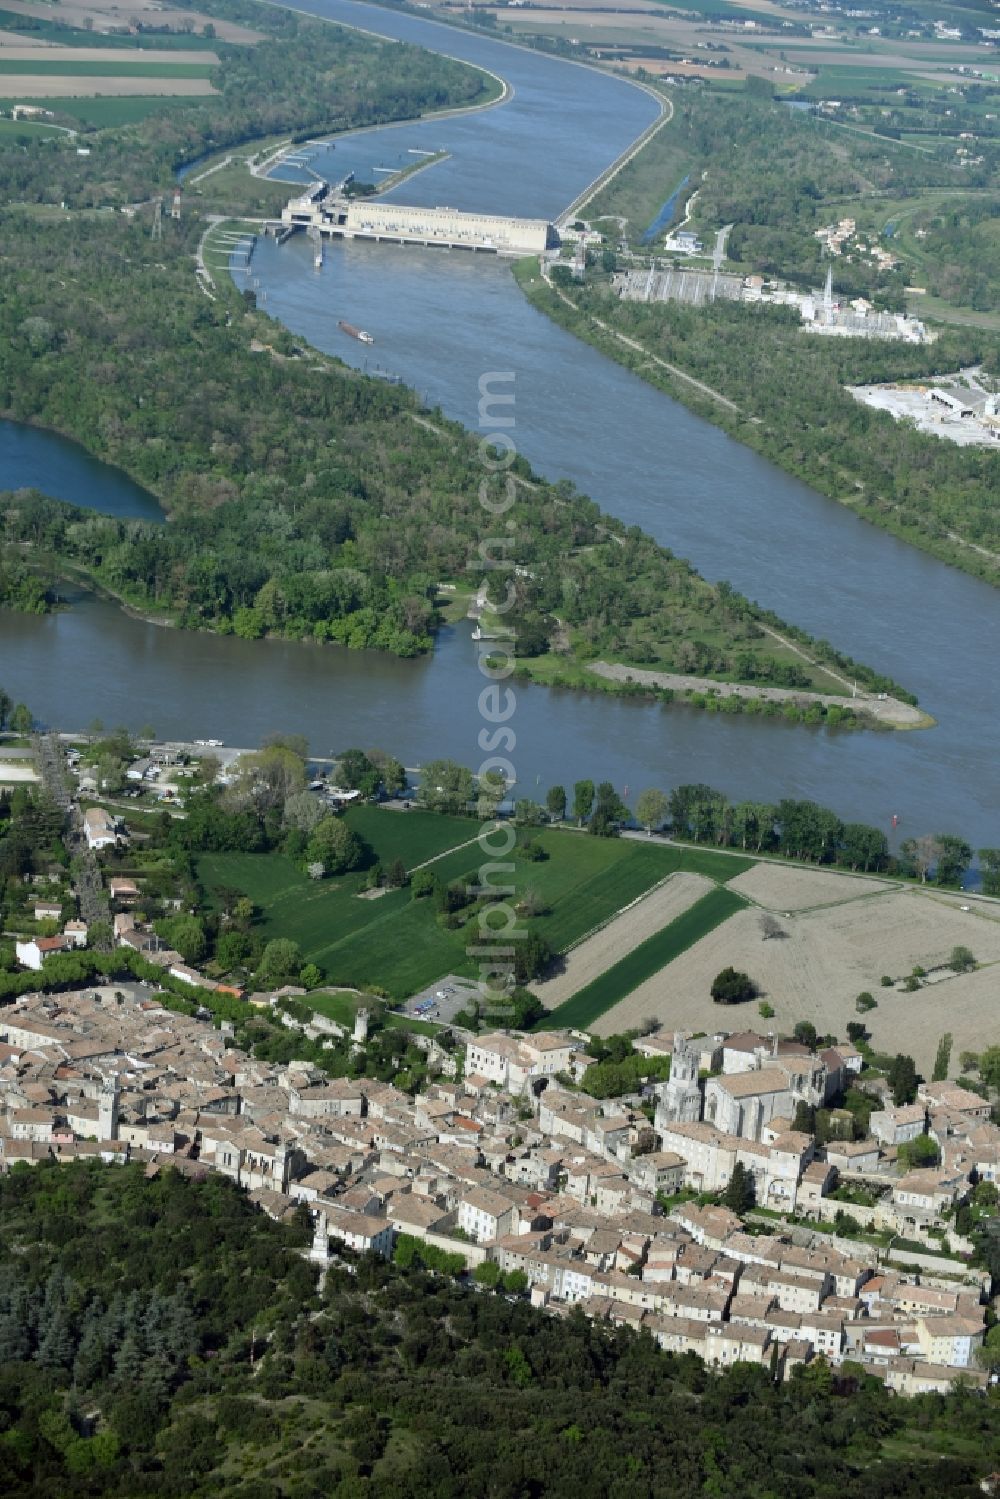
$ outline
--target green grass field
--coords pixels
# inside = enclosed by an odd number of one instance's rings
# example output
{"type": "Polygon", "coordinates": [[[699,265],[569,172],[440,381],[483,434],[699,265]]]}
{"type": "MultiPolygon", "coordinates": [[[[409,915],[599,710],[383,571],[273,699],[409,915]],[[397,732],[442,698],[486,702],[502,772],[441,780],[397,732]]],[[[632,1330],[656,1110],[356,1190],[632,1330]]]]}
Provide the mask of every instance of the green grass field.
{"type": "Polygon", "coordinates": [[[35,139],[54,138],[66,132],[44,122],[40,122],[6,119],[0,119],[0,139],[35,139]]]}
{"type": "MultiPolygon", "coordinates": [[[[366,879],[362,871],[320,882],[311,881],[292,861],[280,855],[204,854],[198,861],[198,875],[210,903],[214,888],[224,884],[244,891],[262,911],[260,933],[267,939],[286,936],[299,944],[304,960],[317,963],[329,982],[361,989],[381,988],[400,1000],[449,972],[476,976],[478,959],[466,951],[479,941],[478,925],[450,930],[439,924],[430,900],[414,901],[408,890],[391,891],[371,900],[359,897],[366,879]]],[[[513,883],[516,901],[530,889],[549,910],[531,922],[557,952],[568,947],[675,870],[692,870],[721,881],[730,880],[753,862],[712,852],[618,839],[601,839],[555,827],[534,834],[550,856],[533,863],[514,850],[512,875],[494,876],[496,882],[513,883]]],[[[399,856],[408,868],[436,856],[432,869],[443,882],[462,879],[474,882],[484,857],[476,844],[459,848],[477,835],[477,822],[420,812],[396,813],[363,806],[347,814],[347,820],[384,864],[399,856]]]]}
{"type": "Polygon", "coordinates": [[[594,1021],[746,904],[740,896],[725,888],[718,888],[709,892],[662,931],[649,938],[611,968],[587,985],[569,1000],[549,1013],[539,1028],[588,1028],[594,1021]]]}
{"type": "Polygon", "coordinates": [[[665,0],[671,10],[686,12],[699,17],[708,16],[714,18],[718,16],[742,22],[753,19],[764,25],[774,26],[774,14],[727,3],[727,0],[665,0]]]}
{"type": "MultiPolygon", "coordinates": [[[[315,1011],[346,1027],[352,1027],[358,1009],[364,1002],[364,997],[346,993],[336,993],[314,992],[302,1001],[315,1011]]],[[[400,1014],[387,1013],[384,1017],[385,1024],[388,1028],[405,1030],[426,1035],[436,1034],[443,1028],[434,1022],[416,1019],[400,1014]]]]}
{"type": "MultiPolygon", "coordinates": [[[[899,87],[907,86],[930,95],[937,91],[934,85],[914,74],[906,71],[857,66],[848,63],[842,66],[837,64],[821,64],[814,80],[797,91],[796,97],[803,99],[827,99],[832,98],[878,102],[884,102],[886,94],[894,94],[899,87]]],[[[796,49],[795,61],[805,67],[811,66],[808,50],[796,49]]]]}
{"type": "Polygon", "coordinates": [[[138,78],[207,78],[216,70],[213,64],[180,62],[147,61],[139,58],[121,62],[110,57],[108,61],[76,61],[57,58],[26,61],[4,59],[0,52],[0,74],[15,74],[84,77],[111,77],[134,76],[138,78]]]}
{"type": "Polygon", "coordinates": [[[408,870],[461,844],[469,842],[477,836],[479,824],[471,818],[455,817],[413,810],[406,812],[385,811],[373,806],[363,806],[350,810],[346,819],[352,828],[373,850],[377,858],[385,863],[394,858],[401,858],[408,870]]]}
{"type": "Polygon", "coordinates": [[[161,110],[171,108],[214,107],[218,105],[218,97],[208,96],[129,96],[98,98],[80,97],[55,98],[26,96],[4,102],[7,107],[15,103],[39,106],[60,116],[74,119],[85,125],[92,125],[98,129],[119,127],[136,123],[161,110]]]}

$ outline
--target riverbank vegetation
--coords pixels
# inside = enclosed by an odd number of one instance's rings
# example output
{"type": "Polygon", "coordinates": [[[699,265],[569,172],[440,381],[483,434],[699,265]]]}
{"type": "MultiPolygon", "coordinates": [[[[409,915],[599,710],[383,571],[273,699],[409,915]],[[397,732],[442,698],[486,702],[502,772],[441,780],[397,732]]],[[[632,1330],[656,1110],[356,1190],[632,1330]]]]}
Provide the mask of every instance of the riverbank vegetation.
{"type": "Polygon", "coordinates": [[[947,1396],[895,1397],[858,1366],[832,1372],[822,1361],[795,1369],[787,1384],[745,1364],[713,1375],[692,1355],[671,1355],[626,1327],[574,1315],[559,1320],[529,1306],[519,1279],[485,1290],[463,1272],[460,1241],[442,1274],[426,1270],[420,1244],[407,1268],[346,1253],[321,1284],[304,1254],[311,1228],[306,1210],[276,1224],[218,1173],[199,1181],[169,1167],[147,1180],[142,1164],[120,1167],[94,1163],[17,1168],[0,1181],[0,1412],[6,1436],[0,1448],[3,1491],[11,1499],[50,1493],[69,1499],[133,1499],[138,1493],[243,1499],[304,1499],[389,1493],[408,1499],[486,1494],[652,1499],[668,1471],[677,1499],[694,1499],[709,1490],[759,1499],[780,1491],[811,1499],[975,1498],[981,1477],[1000,1464],[1000,1427],[994,1401],[958,1389],[947,1396]],[[819,1418],[823,1439],[807,1438],[819,1418]]]}
{"type": "Polygon", "coordinates": [[[999,459],[991,450],[954,445],[858,403],[845,388],[846,384],[916,379],[977,363],[1000,371],[1000,350],[995,335],[974,328],[949,329],[930,347],[872,340],[808,337],[794,310],[723,302],[697,308],[678,303],[639,304],[621,301],[600,278],[586,286],[550,287],[539,278],[522,277],[521,282],[534,304],[581,337],[785,469],[872,522],[990,582],[1000,582],[1000,518],[995,501],[999,459]],[[650,364],[648,352],[717,391],[739,408],[731,411],[661,365],[650,364]],[[638,349],[622,342],[615,333],[634,340],[638,349]]]}
{"type": "MultiPolygon", "coordinates": [[[[996,510],[997,456],[988,449],[955,445],[856,403],[846,386],[927,379],[977,365],[994,378],[1000,371],[1000,337],[970,318],[967,325],[939,327],[934,344],[913,345],[873,339],[808,337],[793,309],[723,301],[701,306],[681,302],[642,304],[620,301],[609,284],[622,234],[635,246],[683,171],[691,180],[677,207],[711,250],[717,231],[730,224],[724,263],[729,270],[817,287],[830,267],[835,292],[844,298],[864,295],[883,308],[904,310],[908,282],[917,277],[939,295],[982,300],[992,264],[985,242],[993,204],[993,157],[958,168],[953,157],[887,149],[884,139],[844,131],[764,97],[707,91],[672,95],[675,117],[585,209],[587,219],[606,235],[607,250],[595,254],[586,287],[567,281],[561,298],[537,279],[520,278],[536,305],[608,354],[787,470],[872,522],[968,571],[1000,583],[1000,519],[996,510]],[[846,216],[857,218],[859,242],[824,260],[817,230],[846,216]],[[878,239],[896,263],[862,248],[878,239]]],[[[705,255],[683,265],[709,265],[705,255]]]]}
{"type": "MultiPolygon", "coordinates": [[[[161,238],[151,239],[150,185],[165,186],[173,167],[200,154],[206,142],[317,129],[321,103],[342,124],[411,113],[448,97],[469,103],[481,84],[465,82],[457,92],[444,60],[232,0],[212,0],[268,34],[258,45],[223,51],[220,111],[229,124],[174,108],[123,132],[101,132],[89,158],[45,141],[0,154],[0,183],[14,201],[0,216],[0,250],[14,293],[0,305],[0,414],[63,431],[129,474],[162,500],[170,524],[114,519],[25,493],[1,499],[8,601],[45,605],[52,577],[62,570],[144,613],[185,626],[257,638],[267,634],[415,655],[432,647],[441,582],[466,582],[465,558],[476,558],[483,535],[482,456],[471,436],[436,412],[429,421],[410,391],[361,376],[295,340],[222,277],[212,290],[192,273],[203,225],[191,217],[163,221],[161,238]],[[374,85],[389,45],[407,87],[374,85]],[[140,194],[146,201],[130,217],[97,211],[140,194]],[[64,200],[68,216],[40,207],[64,200]]],[[[543,484],[517,459],[514,503],[505,518],[517,539],[514,624],[521,663],[606,661],[832,694],[850,690],[826,669],[845,664],[831,647],[809,641],[731,590],[717,589],[641,532],[606,516],[565,484],[543,484]]],[[[870,690],[906,694],[876,672],[850,662],[851,677],[870,690]]]]}

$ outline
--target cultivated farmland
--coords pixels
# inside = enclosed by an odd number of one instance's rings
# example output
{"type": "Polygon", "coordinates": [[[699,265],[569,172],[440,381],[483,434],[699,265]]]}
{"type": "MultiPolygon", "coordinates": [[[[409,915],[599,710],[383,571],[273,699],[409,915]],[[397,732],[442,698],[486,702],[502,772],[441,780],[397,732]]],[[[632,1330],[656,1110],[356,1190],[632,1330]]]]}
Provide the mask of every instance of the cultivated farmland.
{"type": "MultiPolygon", "coordinates": [[[[378,988],[401,1000],[448,972],[476,976],[478,960],[466,951],[479,940],[478,924],[451,929],[441,924],[429,899],[414,900],[408,890],[386,892],[376,898],[362,898],[365,872],[312,882],[294,862],[279,855],[205,854],[198,861],[198,876],[210,902],[217,886],[235,887],[248,895],[260,910],[260,933],[267,939],[286,936],[299,944],[304,961],[316,962],[330,982],[359,989],[378,988]]],[[[494,882],[513,884],[515,904],[531,891],[538,914],[529,923],[557,951],[564,951],[677,870],[695,871],[714,879],[729,878],[747,865],[715,853],[631,840],[595,838],[565,829],[522,830],[521,838],[540,844],[546,856],[537,862],[527,858],[519,847],[511,857],[513,872],[494,876],[494,882]]],[[[426,861],[442,882],[477,883],[484,856],[474,841],[479,828],[475,820],[443,817],[420,811],[396,812],[364,806],[347,813],[347,820],[385,867],[398,856],[410,870],[426,861]]]]}
{"type": "Polygon", "coordinates": [[[625,954],[666,927],[712,888],[712,882],[706,876],[690,873],[675,873],[666,882],[623,911],[611,921],[566,953],[561,970],[531,986],[546,1008],[554,1009],[610,968],[625,954]]]}
{"type": "MultiPolygon", "coordinates": [[[[666,1027],[697,1031],[744,1027],[790,1031],[798,1020],[812,1021],[820,1031],[845,1036],[848,1021],[859,1019],[855,1003],[860,991],[872,992],[878,1007],[863,1016],[878,1049],[909,1052],[926,1072],[932,1064],[937,1041],[945,1030],[953,1033],[955,1050],[977,1050],[1000,1040],[1000,908],[989,903],[918,888],[889,887],[871,894],[863,887],[875,883],[822,872],[818,878],[828,885],[828,904],[801,909],[819,887],[809,888],[813,872],[768,868],[761,872],[758,899],[765,882],[774,879],[782,885],[781,937],[765,937],[759,909],[746,908],[715,928],[602,1015],[594,1029],[607,1035],[636,1025],[653,1015],[666,1027]],[[749,973],[776,1014],[764,1023],[754,1003],[732,1008],[714,1005],[709,994],[713,977],[728,964],[749,973]],[[967,946],[984,967],[969,976],[955,976],[943,968],[954,946],[967,946]],[[931,979],[914,992],[904,992],[900,982],[919,964],[931,979]],[[803,889],[796,898],[783,884],[801,876],[803,889]],[[882,987],[883,974],[895,980],[895,987],[882,987]]],[[[746,892],[758,874],[732,882],[746,892]]]]}
{"type": "MultiPolygon", "coordinates": [[[[714,887],[666,927],[635,948],[613,966],[546,1017],[545,1027],[589,1028],[613,1006],[616,1014],[624,1006],[617,1001],[644,991],[648,980],[741,908],[743,900],[724,887],[714,887]]],[[[593,1027],[605,1034],[626,1027],[604,1024],[593,1027]]],[[[641,1019],[628,1022],[637,1026],[641,1019]]]]}
{"type": "Polygon", "coordinates": [[[83,98],[90,95],[116,98],[137,96],[190,98],[212,96],[216,91],[207,77],[155,77],[146,73],[123,76],[106,76],[88,77],[77,74],[64,76],[34,73],[0,74],[0,98],[28,102],[83,98]]]}

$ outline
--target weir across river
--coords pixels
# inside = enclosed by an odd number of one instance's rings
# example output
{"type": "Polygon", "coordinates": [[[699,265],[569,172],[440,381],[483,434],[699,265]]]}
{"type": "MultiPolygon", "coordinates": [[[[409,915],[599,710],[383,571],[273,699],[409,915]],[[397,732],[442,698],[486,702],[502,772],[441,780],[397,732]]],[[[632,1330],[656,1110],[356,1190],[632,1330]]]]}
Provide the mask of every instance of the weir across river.
{"type": "Polygon", "coordinates": [[[558,241],[553,225],[545,220],[455,210],[447,207],[408,207],[394,201],[377,201],[339,196],[327,182],[318,181],[290,201],[282,212],[282,223],[290,228],[305,228],[329,237],[417,244],[421,246],[472,250],[512,256],[539,254],[558,241]]]}

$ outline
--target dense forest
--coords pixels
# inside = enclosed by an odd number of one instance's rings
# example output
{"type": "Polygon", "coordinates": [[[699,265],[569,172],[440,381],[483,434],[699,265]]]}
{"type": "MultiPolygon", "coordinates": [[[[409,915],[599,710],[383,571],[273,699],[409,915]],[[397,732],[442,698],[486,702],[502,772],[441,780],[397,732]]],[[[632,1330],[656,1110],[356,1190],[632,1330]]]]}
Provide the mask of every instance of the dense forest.
{"type": "Polygon", "coordinates": [[[217,1499],[359,1499],[386,1493],[404,1499],[570,1495],[575,1499],[650,1499],[654,1496],[825,1499],[975,1499],[980,1478],[1000,1465],[1000,1421],[995,1400],[964,1392],[905,1400],[887,1395],[878,1380],[849,1364],[835,1374],[821,1361],[777,1385],[769,1370],[740,1365],[713,1377],[695,1357],[662,1354],[650,1338],[573,1315],[557,1320],[530,1308],[524,1300],[420,1269],[419,1250],[409,1271],[368,1259],[330,1271],[322,1288],[303,1253],[311,1234],[305,1210],[281,1225],[266,1218],[226,1179],[194,1181],[169,1168],[148,1181],[142,1166],[52,1165],[16,1169],[0,1181],[0,1488],[8,1499],[46,1494],[65,1499],[217,1499]]]}
{"type": "MultiPolygon", "coordinates": [[[[0,252],[14,288],[0,305],[0,413],[57,428],[121,467],[163,499],[171,524],[112,519],[28,494],[7,495],[2,504],[11,602],[19,560],[74,566],[135,607],[170,614],[183,624],[257,636],[269,632],[413,654],[427,648],[436,620],[433,602],[440,579],[459,578],[485,535],[479,495],[482,467],[476,443],[454,423],[422,419],[410,392],[351,372],[308,351],[260,313],[240,303],[211,302],[197,289],[190,258],[200,226],[170,223],[159,243],[137,222],[103,216],[54,227],[10,208],[0,219],[0,252]]],[[[776,622],[736,594],[720,592],[643,533],[605,516],[566,485],[518,484],[506,520],[515,526],[518,573],[513,615],[522,657],[545,652],[565,628],[581,658],[602,656],[774,682],[831,689],[761,628],[776,622]]],[[[892,685],[861,667],[858,678],[877,689],[892,685]]]]}
{"type": "Polygon", "coordinates": [[[995,310],[1000,279],[1000,235],[996,232],[1000,213],[1000,197],[994,194],[973,198],[963,197],[943,201],[914,215],[909,227],[913,235],[921,239],[920,251],[928,266],[929,290],[943,299],[986,311],[995,310]]]}

